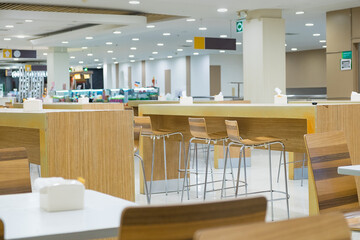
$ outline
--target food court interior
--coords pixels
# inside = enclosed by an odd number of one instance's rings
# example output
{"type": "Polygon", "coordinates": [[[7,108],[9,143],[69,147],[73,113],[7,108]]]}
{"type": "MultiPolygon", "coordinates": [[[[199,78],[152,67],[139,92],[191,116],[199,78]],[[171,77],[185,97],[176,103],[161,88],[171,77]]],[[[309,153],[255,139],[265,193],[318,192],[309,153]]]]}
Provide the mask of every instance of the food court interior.
{"type": "Polygon", "coordinates": [[[360,173],[360,48],[360,0],[295,0],[291,1],[241,0],[138,0],[65,0],[61,1],[29,0],[0,0],[0,239],[254,239],[360,239],[359,179],[360,173]]]}

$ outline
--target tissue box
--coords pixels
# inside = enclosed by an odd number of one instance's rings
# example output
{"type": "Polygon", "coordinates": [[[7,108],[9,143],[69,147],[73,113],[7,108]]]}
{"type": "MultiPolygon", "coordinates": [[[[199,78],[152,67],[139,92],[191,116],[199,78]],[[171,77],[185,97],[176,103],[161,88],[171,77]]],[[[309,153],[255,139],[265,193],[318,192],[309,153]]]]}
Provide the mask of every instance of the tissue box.
{"type": "Polygon", "coordinates": [[[74,180],[63,180],[58,183],[40,188],[40,207],[45,210],[50,212],[59,211],[79,210],[84,208],[84,198],[85,188],[83,184],[78,181],[74,180]]]}
{"type": "Polygon", "coordinates": [[[285,95],[275,95],[274,98],[274,104],[287,104],[287,96],[285,95]]]}
{"type": "Polygon", "coordinates": [[[222,95],[215,95],[214,97],[214,101],[224,101],[224,96],[222,95]]]}
{"type": "Polygon", "coordinates": [[[351,97],[351,101],[360,101],[360,94],[352,94],[351,97]]]}
{"type": "Polygon", "coordinates": [[[89,98],[87,97],[83,97],[85,98],[79,98],[78,101],[79,104],[89,104],[89,98]]]}
{"type": "Polygon", "coordinates": [[[158,96],[158,101],[166,101],[166,96],[158,96]]]}
{"type": "Polygon", "coordinates": [[[189,105],[189,104],[193,104],[193,98],[191,97],[180,97],[180,104],[189,105]]]}
{"type": "Polygon", "coordinates": [[[23,106],[23,110],[26,111],[39,111],[43,109],[43,104],[41,100],[37,99],[30,98],[26,100],[25,99],[23,106]]]}
{"type": "Polygon", "coordinates": [[[49,96],[47,96],[43,99],[43,103],[46,104],[52,104],[53,102],[53,98],[49,96]]]}

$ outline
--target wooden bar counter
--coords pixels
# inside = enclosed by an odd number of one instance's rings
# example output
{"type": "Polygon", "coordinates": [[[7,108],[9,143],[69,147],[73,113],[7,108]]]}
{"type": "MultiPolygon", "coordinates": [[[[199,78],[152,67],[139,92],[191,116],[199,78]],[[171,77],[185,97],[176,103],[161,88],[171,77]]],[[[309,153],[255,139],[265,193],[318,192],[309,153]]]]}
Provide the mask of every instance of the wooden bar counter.
{"type": "Polygon", "coordinates": [[[111,110],[45,110],[33,112],[25,112],[21,109],[0,109],[0,148],[15,147],[25,147],[28,153],[29,161],[35,164],[41,164],[41,177],[62,177],[72,179],[83,177],[86,181],[86,188],[98,191],[132,201],[135,201],[134,184],[133,135],[133,115],[131,111],[111,110]]]}
{"type": "MultiPolygon", "coordinates": [[[[285,105],[263,104],[203,104],[185,105],[164,104],[160,105],[139,105],[139,112],[141,116],[151,116],[153,127],[159,129],[167,129],[177,131],[182,131],[185,137],[185,141],[188,141],[190,137],[188,122],[188,117],[205,117],[208,124],[208,132],[226,131],[224,120],[229,119],[234,119],[238,121],[241,134],[244,138],[249,138],[259,136],[271,136],[283,139],[287,152],[302,153],[306,152],[303,135],[308,133],[334,131],[332,130],[343,130],[346,135],[350,152],[355,164],[360,164],[360,104],[334,104],[330,105],[292,104],[285,105]]],[[[309,208],[310,214],[318,214],[317,202],[317,198],[314,191],[314,183],[311,169],[309,169],[309,208]]],[[[177,154],[170,153],[167,155],[168,165],[168,178],[177,179],[177,154]]],[[[150,173],[151,151],[150,144],[144,140],[141,150],[144,158],[146,170],[148,177],[150,173]]],[[[163,168],[161,164],[162,160],[160,156],[161,148],[157,149],[156,167],[154,174],[154,180],[159,180],[164,179],[163,168]]],[[[176,150],[177,143],[166,145],[170,148],[168,152],[176,150]]],[[[359,184],[358,191],[360,191],[359,184]]]]}
{"type": "MultiPolygon", "coordinates": [[[[91,103],[87,104],[71,103],[52,103],[50,104],[43,104],[43,109],[80,109],[85,110],[96,109],[101,110],[99,109],[110,110],[124,110],[124,104],[122,103],[91,103]]],[[[15,108],[23,108],[23,103],[16,103],[12,106],[15,108]]]]}

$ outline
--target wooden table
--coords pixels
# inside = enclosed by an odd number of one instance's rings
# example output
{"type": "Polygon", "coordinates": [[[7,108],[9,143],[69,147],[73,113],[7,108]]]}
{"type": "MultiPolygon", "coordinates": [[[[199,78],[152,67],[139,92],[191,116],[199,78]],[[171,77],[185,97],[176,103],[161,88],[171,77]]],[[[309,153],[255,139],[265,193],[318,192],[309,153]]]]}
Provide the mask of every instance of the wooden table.
{"type": "Polygon", "coordinates": [[[85,190],[84,209],[80,210],[55,212],[47,212],[41,209],[39,203],[39,193],[33,193],[6,195],[0,196],[0,218],[4,221],[5,229],[5,239],[9,240],[42,239],[46,240],[87,239],[117,237],[120,223],[121,214],[124,208],[136,205],[132,202],[90,190],[85,190]]]}
{"type": "Polygon", "coordinates": [[[30,163],[41,164],[41,176],[46,177],[62,177],[72,179],[83,177],[86,181],[87,188],[132,201],[135,201],[134,178],[133,142],[133,115],[131,111],[117,110],[44,110],[36,112],[25,112],[21,109],[0,109],[0,148],[15,147],[26,147],[30,163]]]}
{"type": "MultiPolygon", "coordinates": [[[[87,104],[71,103],[54,103],[50,104],[43,104],[43,109],[81,109],[85,110],[96,109],[102,109],[107,110],[111,109],[116,110],[124,110],[124,104],[122,103],[91,103],[87,104]]],[[[13,104],[14,109],[15,108],[23,108],[23,103],[17,103],[13,104]]]]}
{"type": "MultiPolygon", "coordinates": [[[[334,104],[330,105],[292,104],[285,105],[263,104],[201,104],[185,105],[163,104],[161,105],[139,105],[140,115],[151,116],[154,129],[167,129],[171,130],[182,131],[187,142],[190,138],[190,134],[188,124],[188,117],[205,117],[208,124],[208,132],[226,131],[224,120],[229,119],[233,119],[238,121],[241,134],[244,138],[248,138],[267,135],[283,139],[287,150],[292,153],[290,155],[292,159],[296,158],[293,153],[298,153],[301,157],[306,150],[303,135],[308,133],[323,132],[338,130],[344,130],[351,154],[356,164],[360,164],[360,104],[334,104]]],[[[173,151],[178,151],[178,143],[170,143],[166,145],[169,147],[167,158],[168,164],[168,179],[177,179],[177,154],[172,154],[173,151]]],[[[310,214],[317,214],[319,211],[317,205],[317,198],[315,194],[313,177],[311,168],[309,170],[309,206],[310,214]]],[[[150,175],[151,149],[151,143],[145,139],[140,150],[145,162],[146,174],[150,175]]],[[[154,172],[154,180],[163,180],[164,178],[161,149],[162,149],[160,141],[156,153],[156,168],[154,172]]]]}

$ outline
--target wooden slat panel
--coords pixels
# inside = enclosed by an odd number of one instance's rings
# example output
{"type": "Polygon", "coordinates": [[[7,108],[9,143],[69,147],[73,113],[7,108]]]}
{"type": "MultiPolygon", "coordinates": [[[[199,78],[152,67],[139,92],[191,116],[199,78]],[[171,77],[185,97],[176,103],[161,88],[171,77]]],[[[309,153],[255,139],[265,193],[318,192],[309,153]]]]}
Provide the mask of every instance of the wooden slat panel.
{"type": "Polygon", "coordinates": [[[0,218],[0,240],[4,240],[4,225],[2,220],[0,218]]]}
{"type": "Polygon", "coordinates": [[[201,230],[195,234],[194,240],[218,240],[222,239],[231,240],[247,240],[251,239],[262,240],[285,239],[300,240],[351,240],[351,234],[343,215],[340,213],[332,213],[311,217],[293,219],[285,221],[265,223],[257,223],[253,224],[232,226],[215,229],[201,230]]]}
{"type": "Polygon", "coordinates": [[[337,167],[351,165],[350,156],[344,133],[340,131],[330,132],[305,135],[305,140],[316,187],[318,199],[319,212],[330,211],[334,208],[338,209],[341,205],[344,209],[349,208],[355,208],[359,206],[358,201],[357,190],[354,177],[352,176],[345,176],[337,174],[337,167]]]}
{"type": "Polygon", "coordinates": [[[27,158],[27,154],[25,148],[9,148],[5,149],[0,149],[0,195],[7,194],[24,193],[31,192],[31,186],[29,166],[29,162],[27,158]]]}
{"type": "Polygon", "coordinates": [[[265,219],[267,202],[265,198],[257,198],[237,200],[207,203],[154,207],[134,207],[125,209],[122,215],[119,240],[141,240],[145,239],[150,240],[170,240],[174,239],[181,240],[191,240],[195,231],[203,228],[216,227],[232,224],[263,222],[265,219]]]}

